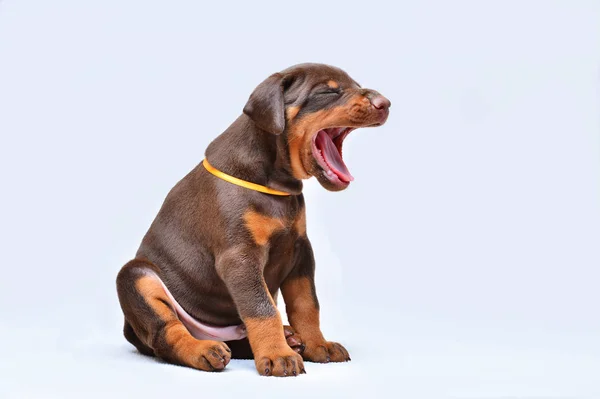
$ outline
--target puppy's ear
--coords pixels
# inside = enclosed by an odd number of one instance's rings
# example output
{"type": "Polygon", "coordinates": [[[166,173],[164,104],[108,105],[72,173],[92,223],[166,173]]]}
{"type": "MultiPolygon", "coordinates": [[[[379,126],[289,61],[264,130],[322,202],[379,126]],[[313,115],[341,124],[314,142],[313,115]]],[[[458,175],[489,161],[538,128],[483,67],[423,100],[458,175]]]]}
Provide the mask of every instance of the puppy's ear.
{"type": "Polygon", "coordinates": [[[285,128],[284,80],[284,75],[279,73],[275,73],[258,85],[251,95],[243,110],[243,112],[251,118],[259,128],[266,131],[277,135],[282,133],[285,128]]]}

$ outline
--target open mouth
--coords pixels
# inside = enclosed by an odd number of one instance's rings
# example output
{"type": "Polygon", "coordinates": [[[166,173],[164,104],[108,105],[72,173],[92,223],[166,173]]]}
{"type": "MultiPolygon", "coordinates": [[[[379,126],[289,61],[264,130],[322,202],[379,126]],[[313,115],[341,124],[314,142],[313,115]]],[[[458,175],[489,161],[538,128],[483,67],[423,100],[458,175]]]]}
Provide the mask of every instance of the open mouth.
{"type": "Polygon", "coordinates": [[[354,128],[346,127],[332,127],[334,128],[321,129],[313,138],[313,154],[318,163],[323,169],[327,178],[336,183],[348,184],[354,179],[344,162],[342,156],[342,145],[345,138],[354,128]]]}

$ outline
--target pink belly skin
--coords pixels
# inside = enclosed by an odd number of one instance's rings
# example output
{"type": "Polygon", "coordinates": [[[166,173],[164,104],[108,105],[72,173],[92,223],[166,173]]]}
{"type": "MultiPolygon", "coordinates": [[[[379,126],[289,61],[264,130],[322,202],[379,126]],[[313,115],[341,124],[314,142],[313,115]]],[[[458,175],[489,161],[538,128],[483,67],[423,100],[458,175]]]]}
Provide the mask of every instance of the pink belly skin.
{"type": "Polygon", "coordinates": [[[239,325],[220,327],[210,326],[203,324],[186,312],[175,299],[159,277],[153,272],[148,272],[151,274],[160,282],[163,288],[173,305],[180,320],[190,333],[194,337],[201,340],[209,340],[222,341],[239,340],[247,337],[245,326],[243,324],[239,325]]]}

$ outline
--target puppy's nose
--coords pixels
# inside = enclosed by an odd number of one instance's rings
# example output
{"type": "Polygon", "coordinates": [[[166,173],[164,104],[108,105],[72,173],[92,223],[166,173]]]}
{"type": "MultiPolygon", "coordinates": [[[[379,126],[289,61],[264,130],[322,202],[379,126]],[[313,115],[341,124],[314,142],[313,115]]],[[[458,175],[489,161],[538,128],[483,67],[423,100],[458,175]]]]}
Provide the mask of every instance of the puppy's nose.
{"type": "Polygon", "coordinates": [[[379,94],[374,97],[370,99],[371,103],[375,108],[380,109],[387,109],[391,107],[391,102],[385,97],[379,94]]]}

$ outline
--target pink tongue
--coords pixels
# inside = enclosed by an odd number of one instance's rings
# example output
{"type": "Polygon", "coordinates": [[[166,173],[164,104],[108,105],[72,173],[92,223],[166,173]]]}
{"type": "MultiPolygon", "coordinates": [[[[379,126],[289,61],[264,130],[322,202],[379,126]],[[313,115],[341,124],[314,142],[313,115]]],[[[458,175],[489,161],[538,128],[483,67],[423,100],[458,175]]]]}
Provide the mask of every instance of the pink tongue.
{"type": "Polygon", "coordinates": [[[316,141],[317,146],[321,151],[326,163],[337,176],[341,180],[345,182],[350,182],[355,178],[351,175],[335,145],[329,135],[323,131],[319,131],[316,141]]]}

